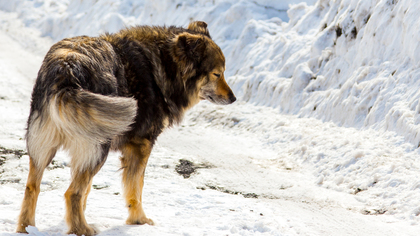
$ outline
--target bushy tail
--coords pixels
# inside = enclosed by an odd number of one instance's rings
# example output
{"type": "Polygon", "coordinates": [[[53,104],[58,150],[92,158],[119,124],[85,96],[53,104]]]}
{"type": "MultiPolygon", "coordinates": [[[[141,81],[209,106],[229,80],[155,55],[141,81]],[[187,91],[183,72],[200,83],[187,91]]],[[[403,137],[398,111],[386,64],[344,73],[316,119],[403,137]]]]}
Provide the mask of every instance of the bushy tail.
{"type": "Polygon", "coordinates": [[[51,121],[56,124],[57,128],[63,132],[69,138],[83,138],[91,141],[103,143],[108,141],[117,135],[121,134],[129,129],[129,127],[134,121],[137,111],[137,107],[136,100],[132,98],[108,96],[97,94],[82,90],[64,90],[53,96],[50,106],[50,111],[51,121]]]}

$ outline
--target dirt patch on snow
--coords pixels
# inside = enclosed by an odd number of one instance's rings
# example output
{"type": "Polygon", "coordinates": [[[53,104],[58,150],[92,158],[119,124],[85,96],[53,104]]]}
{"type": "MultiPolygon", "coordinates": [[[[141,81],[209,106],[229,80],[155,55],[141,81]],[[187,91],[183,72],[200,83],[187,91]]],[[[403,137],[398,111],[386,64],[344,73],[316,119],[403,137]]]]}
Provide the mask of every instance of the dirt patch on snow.
{"type": "Polygon", "coordinates": [[[188,160],[184,159],[180,159],[179,162],[180,162],[175,168],[176,172],[181,175],[185,178],[189,178],[192,174],[196,172],[197,169],[204,168],[213,168],[213,166],[209,164],[196,164],[188,160]]]}

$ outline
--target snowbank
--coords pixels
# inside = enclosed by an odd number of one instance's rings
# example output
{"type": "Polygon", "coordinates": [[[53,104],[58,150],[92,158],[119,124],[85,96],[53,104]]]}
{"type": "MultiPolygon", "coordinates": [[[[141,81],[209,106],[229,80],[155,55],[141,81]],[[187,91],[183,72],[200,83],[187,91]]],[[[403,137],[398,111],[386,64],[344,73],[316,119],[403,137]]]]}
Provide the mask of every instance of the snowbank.
{"type": "MultiPolygon", "coordinates": [[[[420,94],[420,86],[418,65],[420,52],[418,27],[420,21],[416,13],[420,10],[417,2],[408,0],[396,1],[332,1],[320,0],[313,6],[308,7],[303,4],[294,5],[288,12],[291,22],[271,27],[254,42],[241,49],[235,55],[242,54],[243,61],[235,65],[235,72],[231,78],[237,91],[242,91],[242,99],[259,104],[277,107],[285,113],[296,114],[302,117],[314,117],[324,121],[332,121],[341,126],[358,128],[395,131],[417,146],[420,140],[419,130],[420,110],[419,98],[420,94]]],[[[255,32],[255,28],[262,28],[260,24],[249,22],[250,26],[243,30],[241,38],[246,38],[255,32]]]]}
{"type": "Polygon", "coordinates": [[[208,23],[213,37],[217,39],[218,43],[236,41],[240,35],[247,22],[251,20],[267,20],[278,17],[280,22],[289,20],[286,11],[293,2],[306,2],[313,4],[316,0],[293,0],[275,1],[263,0],[259,1],[213,0],[200,0],[178,1],[160,0],[152,1],[120,0],[116,1],[104,0],[65,0],[55,1],[51,0],[39,1],[18,0],[11,2],[7,0],[0,0],[0,10],[11,12],[17,12],[27,26],[39,29],[44,36],[50,36],[56,41],[66,37],[81,35],[95,35],[105,32],[115,32],[126,26],[138,24],[167,25],[177,25],[186,26],[192,20],[203,20],[208,23]]]}

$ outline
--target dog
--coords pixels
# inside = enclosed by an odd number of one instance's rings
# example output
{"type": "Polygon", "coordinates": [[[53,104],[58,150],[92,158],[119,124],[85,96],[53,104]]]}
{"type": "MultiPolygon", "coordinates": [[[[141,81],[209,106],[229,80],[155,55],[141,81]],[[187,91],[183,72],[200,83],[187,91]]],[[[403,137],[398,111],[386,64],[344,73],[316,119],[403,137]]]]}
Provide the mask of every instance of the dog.
{"type": "Polygon", "coordinates": [[[25,232],[28,225],[35,226],[35,211],[44,169],[50,164],[58,149],[66,149],[71,157],[71,183],[65,194],[66,213],[65,218],[69,229],[67,234],[86,235],[94,235],[98,231],[87,224],[84,214],[87,198],[91,188],[93,177],[102,167],[110,151],[121,151],[122,179],[124,194],[129,214],[126,224],[146,224],[153,225],[153,221],[147,217],[142,207],[142,193],[145,169],[153,146],[159,134],[166,128],[180,123],[186,111],[201,100],[207,100],[213,103],[224,105],[232,103],[237,99],[224,79],[225,59],[222,51],[211,38],[205,22],[195,20],[186,27],[134,26],[113,34],[108,33],[95,37],[82,36],[64,39],[51,47],[44,59],[35,82],[27,125],[26,141],[29,158],[29,171],[26,188],[18,223],[17,232],[25,232]]]}

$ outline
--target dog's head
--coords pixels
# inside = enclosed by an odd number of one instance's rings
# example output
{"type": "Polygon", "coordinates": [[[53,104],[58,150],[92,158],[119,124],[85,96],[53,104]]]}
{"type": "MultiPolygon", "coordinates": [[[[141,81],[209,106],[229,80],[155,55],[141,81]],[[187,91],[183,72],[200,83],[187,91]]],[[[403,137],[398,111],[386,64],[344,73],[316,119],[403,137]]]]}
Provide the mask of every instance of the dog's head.
{"type": "MultiPolygon", "coordinates": [[[[226,82],[224,77],[225,67],[225,58],[219,46],[215,44],[211,38],[205,22],[200,21],[196,21],[189,24],[188,31],[181,33],[174,38],[174,47],[173,56],[178,65],[184,80],[195,80],[194,83],[198,86],[197,91],[196,90],[198,98],[209,101],[216,104],[226,105],[234,102],[236,98],[231,89],[226,82]]],[[[186,81],[187,83],[193,81],[186,81]]]]}

